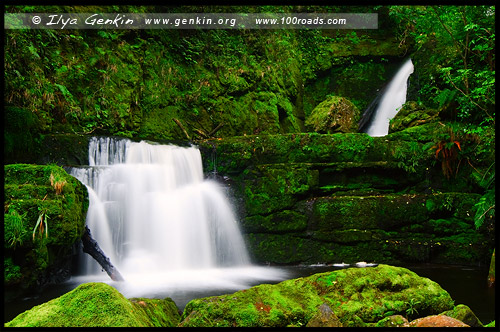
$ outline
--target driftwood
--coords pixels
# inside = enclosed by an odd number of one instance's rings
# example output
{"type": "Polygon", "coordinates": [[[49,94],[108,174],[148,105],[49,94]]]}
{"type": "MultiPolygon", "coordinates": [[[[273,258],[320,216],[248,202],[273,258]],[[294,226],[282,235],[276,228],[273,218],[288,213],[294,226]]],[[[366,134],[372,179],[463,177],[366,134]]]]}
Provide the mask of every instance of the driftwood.
{"type": "Polygon", "coordinates": [[[91,256],[97,261],[110,277],[114,281],[124,281],[124,279],[116,268],[112,264],[109,259],[100,248],[98,244],[91,236],[90,231],[86,225],[85,231],[82,237],[83,251],[91,256]]]}

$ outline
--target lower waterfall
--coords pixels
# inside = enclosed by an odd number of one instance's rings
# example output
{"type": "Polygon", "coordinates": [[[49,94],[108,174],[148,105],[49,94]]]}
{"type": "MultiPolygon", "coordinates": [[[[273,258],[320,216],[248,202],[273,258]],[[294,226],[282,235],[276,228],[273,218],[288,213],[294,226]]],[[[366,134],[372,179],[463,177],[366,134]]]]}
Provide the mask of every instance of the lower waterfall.
{"type": "MultiPolygon", "coordinates": [[[[262,278],[266,279],[283,278],[282,273],[277,270],[252,266],[235,214],[222,186],[214,181],[204,178],[201,155],[197,147],[182,147],[106,137],[93,137],[89,144],[89,166],[75,167],[70,170],[71,174],[87,186],[89,194],[89,206],[86,222],[94,238],[111,261],[116,266],[130,286],[130,282],[149,288],[168,283],[168,287],[191,282],[199,286],[214,283],[229,287],[233,282],[235,290],[242,286],[241,279],[262,278]],[[239,273],[233,268],[240,268],[239,273]]],[[[82,276],[105,276],[100,267],[90,256],[84,254],[80,267],[82,276]]]]}

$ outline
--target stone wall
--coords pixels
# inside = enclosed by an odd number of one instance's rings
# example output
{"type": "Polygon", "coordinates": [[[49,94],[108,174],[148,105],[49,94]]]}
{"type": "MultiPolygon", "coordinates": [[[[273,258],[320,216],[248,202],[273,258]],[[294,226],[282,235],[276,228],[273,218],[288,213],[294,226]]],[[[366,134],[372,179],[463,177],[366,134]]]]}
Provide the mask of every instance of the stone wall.
{"type": "Polygon", "coordinates": [[[361,133],[324,135],[314,133],[300,134],[247,136],[203,141],[198,143],[203,154],[206,172],[224,182],[231,190],[251,254],[256,262],[277,264],[328,263],[371,261],[388,263],[411,262],[427,262],[477,265],[489,262],[494,241],[491,223],[476,230],[474,224],[475,205],[481,196],[481,189],[478,185],[475,174],[487,161],[475,164],[475,169],[467,165],[457,168],[456,177],[448,178],[443,174],[441,164],[435,157],[433,138],[439,130],[440,124],[429,124],[386,136],[373,138],[361,133]]]}

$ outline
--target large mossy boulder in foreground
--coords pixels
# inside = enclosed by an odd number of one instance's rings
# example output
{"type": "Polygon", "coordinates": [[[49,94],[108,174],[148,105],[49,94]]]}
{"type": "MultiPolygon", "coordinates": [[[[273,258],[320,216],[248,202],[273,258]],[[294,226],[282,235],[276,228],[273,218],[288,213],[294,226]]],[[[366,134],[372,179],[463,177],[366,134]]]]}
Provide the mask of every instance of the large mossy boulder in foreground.
{"type": "Polygon", "coordinates": [[[330,96],[314,108],[310,116],[305,121],[306,126],[318,133],[331,134],[339,132],[347,133],[357,132],[360,113],[356,106],[346,98],[337,96],[330,96]]]}
{"type": "Polygon", "coordinates": [[[75,289],[57,298],[24,312],[5,324],[6,327],[161,327],[168,327],[177,326],[179,319],[178,308],[170,298],[160,299],[150,299],[140,298],[128,300],[114,288],[104,283],[87,283],[79,286],[75,289]]]}
{"type": "Polygon", "coordinates": [[[201,327],[205,326],[250,327],[270,327],[307,326],[312,320],[316,323],[323,321],[327,324],[335,324],[335,326],[354,327],[374,326],[379,321],[391,315],[403,315],[410,320],[420,317],[438,314],[455,307],[451,296],[436,283],[427,278],[421,277],[408,269],[386,265],[380,265],[373,268],[352,268],[316,274],[308,277],[288,280],[275,285],[263,284],[231,294],[192,300],[187,305],[181,318],[180,326],[201,327]]]}
{"type": "Polygon", "coordinates": [[[88,195],[85,186],[75,178],[69,175],[59,166],[49,165],[12,164],[4,167],[5,176],[4,227],[4,285],[8,287],[8,291],[19,292],[36,288],[52,281],[57,282],[70,276],[71,261],[75,245],[81,239],[85,226],[85,219],[88,206],[88,195]]]}

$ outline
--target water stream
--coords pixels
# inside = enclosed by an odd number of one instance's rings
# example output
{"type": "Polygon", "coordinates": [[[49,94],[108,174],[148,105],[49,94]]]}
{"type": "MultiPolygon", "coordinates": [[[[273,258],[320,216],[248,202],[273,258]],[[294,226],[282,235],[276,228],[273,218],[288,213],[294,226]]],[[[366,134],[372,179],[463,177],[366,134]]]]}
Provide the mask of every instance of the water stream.
{"type": "Polygon", "coordinates": [[[384,136],[388,134],[389,126],[389,122],[397,113],[401,107],[406,102],[407,86],[408,78],[414,72],[414,67],[411,59],[408,59],[401,67],[392,79],[386,89],[376,109],[368,126],[365,131],[367,134],[373,137],[378,136],[384,136]]]}
{"type": "MultiPolygon", "coordinates": [[[[170,291],[204,288],[212,288],[234,290],[245,288],[259,280],[283,280],[286,274],[281,269],[252,266],[235,214],[222,186],[216,182],[204,178],[201,155],[196,147],[183,147],[105,137],[93,137],[89,145],[89,166],[72,168],[69,172],[87,186],[90,202],[86,222],[94,238],[125,279],[125,283],[116,283],[115,287],[127,297],[140,296],[155,296],[170,291]]],[[[89,255],[81,254],[79,275],[73,278],[82,282],[105,281],[109,278],[89,255]]]]}

